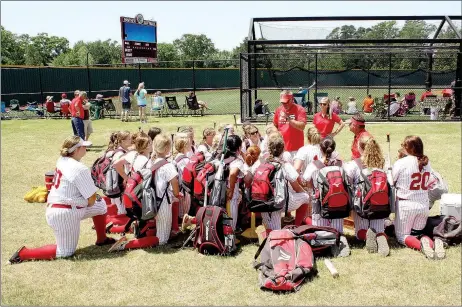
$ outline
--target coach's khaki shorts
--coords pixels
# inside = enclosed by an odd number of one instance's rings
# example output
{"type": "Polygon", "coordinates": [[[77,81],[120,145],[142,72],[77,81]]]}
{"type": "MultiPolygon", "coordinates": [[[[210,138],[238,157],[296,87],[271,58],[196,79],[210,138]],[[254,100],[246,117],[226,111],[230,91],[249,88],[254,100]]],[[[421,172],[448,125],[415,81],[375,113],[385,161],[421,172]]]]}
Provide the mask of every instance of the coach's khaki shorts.
{"type": "Polygon", "coordinates": [[[83,120],[84,126],[84,132],[86,136],[92,134],[93,132],[92,121],[90,120],[83,120]]]}

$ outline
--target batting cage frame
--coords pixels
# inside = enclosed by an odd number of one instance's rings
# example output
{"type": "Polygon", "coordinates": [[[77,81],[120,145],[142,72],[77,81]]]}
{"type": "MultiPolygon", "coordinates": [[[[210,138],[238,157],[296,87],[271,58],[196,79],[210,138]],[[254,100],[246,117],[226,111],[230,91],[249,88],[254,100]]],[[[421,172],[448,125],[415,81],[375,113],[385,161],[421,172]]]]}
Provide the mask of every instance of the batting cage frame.
{"type": "Polygon", "coordinates": [[[309,117],[318,112],[317,101],[320,97],[328,96],[333,100],[339,94],[344,99],[348,96],[356,96],[360,92],[364,96],[374,93],[374,113],[368,114],[366,118],[371,121],[461,120],[462,92],[462,34],[452,21],[462,22],[462,16],[347,16],[345,17],[272,17],[251,19],[249,28],[247,53],[240,53],[240,109],[241,121],[267,121],[279,104],[279,94],[280,90],[309,89],[312,94],[312,100],[309,93],[303,104],[309,117]],[[430,21],[439,23],[431,38],[392,38],[380,39],[334,38],[293,39],[288,35],[281,35],[277,39],[265,38],[262,32],[262,24],[268,23],[309,22],[340,22],[416,21],[430,21]],[[395,116],[391,109],[392,98],[400,92],[408,98],[407,92],[415,95],[417,107],[413,109],[413,113],[406,109],[402,115],[395,116]],[[443,94],[443,98],[436,98],[433,102],[431,94],[424,102],[419,102],[420,94],[427,89],[443,94]],[[257,101],[267,106],[266,113],[255,114],[254,105],[257,101]],[[453,38],[438,38],[445,25],[453,38]],[[448,98],[445,92],[451,83],[453,92],[448,98]],[[339,61],[343,63],[342,70],[331,66],[339,61]],[[260,38],[255,34],[259,24],[260,38]],[[433,115],[434,108],[436,113],[436,119],[433,115]]]}

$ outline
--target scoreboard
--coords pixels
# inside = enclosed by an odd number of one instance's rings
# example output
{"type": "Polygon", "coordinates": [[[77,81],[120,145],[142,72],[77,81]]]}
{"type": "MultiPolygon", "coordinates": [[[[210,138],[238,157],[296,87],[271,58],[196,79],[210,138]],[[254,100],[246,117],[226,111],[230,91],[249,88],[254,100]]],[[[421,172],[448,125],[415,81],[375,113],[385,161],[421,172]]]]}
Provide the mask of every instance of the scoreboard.
{"type": "Polygon", "coordinates": [[[157,63],[157,23],[154,21],[145,20],[141,14],[137,14],[135,18],[125,17],[120,17],[122,41],[122,62],[127,64],[138,63],[157,63]]]}

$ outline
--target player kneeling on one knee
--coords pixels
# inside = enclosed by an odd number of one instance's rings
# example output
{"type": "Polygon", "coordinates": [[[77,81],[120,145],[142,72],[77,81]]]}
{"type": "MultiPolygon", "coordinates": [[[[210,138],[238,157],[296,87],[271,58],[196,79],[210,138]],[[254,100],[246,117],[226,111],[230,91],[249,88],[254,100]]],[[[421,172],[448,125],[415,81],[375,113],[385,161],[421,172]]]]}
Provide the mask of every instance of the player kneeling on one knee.
{"type": "Polygon", "coordinates": [[[404,151],[407,156],[396,161],[392,171],[393,181],[396,188],[396,196],[397,200],[395,222],[395,230],[398,241],[408,247],[422,251],[428,259],[441,259],[445,257],[442,241],[436,238],[434,243],[429,237],[420,235],[422,231],[425,227],[429,213],[428,183],[432,169],[430,165],[428,157],[423,153],[423,143],[419,136],[407,136],[401,145],[404,151]]]}
{"type": "Polygon", "coordinates": [[[50,260],[55,258],[72,256],[77,248],[80,232],[80,220],[92,217],[97,236],[96,245],[101,246],[115,243],[115,239],[106,237],[106,205],[104,201],[95,199],[98,188],[94,185],[89,168],[79,161],[86,155],[86,147],[92,143],[84,140],[77,136],[72,136],[65,140],[61,148],[61,156],[57,162],[53,184],[48,197],[48,205],[46,211],[47,224],[53,229],[56,240],[56,244],[31,249],[23,246],[10,258],[9,263],[16,263],[28,260],[50,260]]]}
{"type": "MultiPolygon", "coordinates": [[[[345,172],[350,183],[353,187],[354,195],[360,196],[369,193],[365,191],[362,191],[360,187],[365,177],[363,169],[373,170],[375,169],[382,170],[385,162],[380,146],[371,136],[362,136],[358,142],[358,149],[361,157],[349,162],[344,165],[345,172]]],[[[386,235],[384,234],[385,226],[385,222],[384,218],[378,219],[368,219],[362,218],[355,210],[353,213],[356,237],[360,240],[366,241],[366,247],[369,253],[378,253],[386,257],[389,253],[389,248],[386,235]]],[[[378,171],[375,173],[382,174],[386,178],[386,173],[378,171]]],[[[371,206],[368,210],[372,211],[371,206]]],[[[389,200],[386,206],[389,206],[389,200]]],[[[386,179],[384,184],[387,185],[386,179]]],[[[387,214],[391,213],[388,210],[387,214]]],[[[369,188],[373,189],[374,187],[369,188]]]]}

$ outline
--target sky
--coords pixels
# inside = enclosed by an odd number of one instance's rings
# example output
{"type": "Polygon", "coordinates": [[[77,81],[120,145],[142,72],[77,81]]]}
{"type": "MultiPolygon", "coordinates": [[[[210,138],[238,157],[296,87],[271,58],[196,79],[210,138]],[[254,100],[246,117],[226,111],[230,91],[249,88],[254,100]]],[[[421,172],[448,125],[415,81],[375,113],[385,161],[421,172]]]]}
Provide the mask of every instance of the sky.
{"type": "MultiPolygon", "coordinates": [[[[256,17],[324,16],[423,15],[462,15],[462,1],[335,1],[222,1],[98,1],[1,1],[1,25],[13,33],[35,35],[43,31],[51,35],[66,37],[72,46],[79,40],[88,41],[112,39],[121,43],[120,16],[133,17],[140,12],[146,20],[156,20],[158,25],[157,34],[159,43],[170,43],[187,33],[194,34],[204,34],[214,42],[216,48],[230,51],[241,43],[248,33],[251,18],[256,17]]],[[[319,24],[308,26],[308,32],[315,34],[327,31],[341,24],[319,24]]]]}

